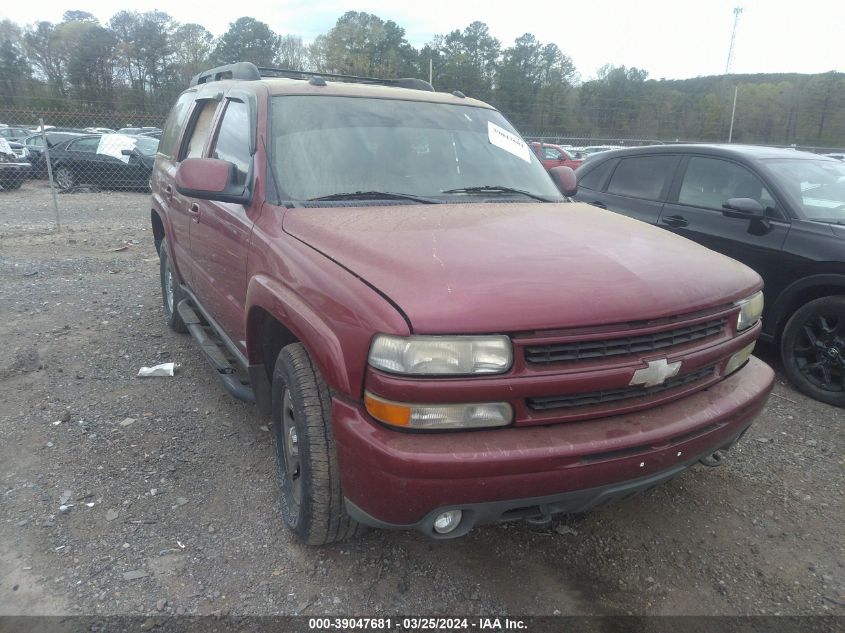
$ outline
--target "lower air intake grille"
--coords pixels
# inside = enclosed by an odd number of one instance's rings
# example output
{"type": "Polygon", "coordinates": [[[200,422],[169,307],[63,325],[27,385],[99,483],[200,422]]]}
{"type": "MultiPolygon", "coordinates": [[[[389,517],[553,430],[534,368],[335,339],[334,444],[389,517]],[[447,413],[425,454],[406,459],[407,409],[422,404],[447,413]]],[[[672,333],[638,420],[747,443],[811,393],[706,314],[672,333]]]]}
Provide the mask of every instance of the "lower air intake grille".
{"type": "Polygon", "coordinates": [[[528,398],[526,401],[529,408],[536,411],[542,411],[554,409],[568,409],[612,403],[637,398],[643,398],[688,385],[709,378],[714,374],[715,366],[710,366],[679,376],[668,379],[662,384],[651,387],[634,386],[619,389],[607,390],[576,394],[528,398]]]}

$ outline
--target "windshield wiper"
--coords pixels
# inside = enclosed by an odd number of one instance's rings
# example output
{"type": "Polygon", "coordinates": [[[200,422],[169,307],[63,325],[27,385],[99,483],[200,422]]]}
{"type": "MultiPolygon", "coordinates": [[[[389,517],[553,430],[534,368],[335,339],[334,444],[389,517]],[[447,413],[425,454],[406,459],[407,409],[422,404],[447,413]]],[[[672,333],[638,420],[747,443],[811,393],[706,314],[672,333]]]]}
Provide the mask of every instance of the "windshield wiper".
{"type": "Polygon", "coordinates": [[[545,202],[553,202],[553,199],[526,191],[505,186],[493,185],[478,186],[452,189],[443,191],[440,193],[479,193],[502,194],[520,194],[545,202]]]}
{"type": "Polygon", "coordinates": [[[331,201],[354,200],[408,200],[428,204],[433,204],[442,203],[441,200],[417,196],[410,194],[374,191],[355,191],[357,192],[337,193],[308,199],[308,201],[331,201]]]}

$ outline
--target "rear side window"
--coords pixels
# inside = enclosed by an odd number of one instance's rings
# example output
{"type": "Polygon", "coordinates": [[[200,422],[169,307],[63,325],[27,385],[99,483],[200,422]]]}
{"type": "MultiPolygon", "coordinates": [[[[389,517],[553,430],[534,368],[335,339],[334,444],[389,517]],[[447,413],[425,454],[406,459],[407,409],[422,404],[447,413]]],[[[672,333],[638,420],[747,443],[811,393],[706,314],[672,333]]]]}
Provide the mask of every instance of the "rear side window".
{"type": "Polygon", "coordinates": [[[212,157],[233,163],[237,171],[237,184],[241,185],[245,184],[251,158],[249,144],[250,132],[249,109],[245,103],[234,100],[229,100],[221,122],[213,150],[212,157]]]}
{"type": "Polygon", "coordinates": [[[100,137],[95,137],[91,138],[87,138],[71,143],[67,148],[72,151],[95,153],[100,143],[100,137]]]}
{"type": "Polygon", "coordinates": [[[181,95],[172,109],[165,123],[159,143],[158,152],[170,158],[175,155],[175,145],[185,121],[195,94],[194,92],[189,92],[181,95]]]}
{"type": "Polygon", "coordinates": [[[202,152],[211,131],[211,125],[217,108],[218,102],[214,100],[202,100],[198,105],[193,118],[193,126],[190,132],[190,136],[183,151],[183,154],[180,159],[196,157],[202,157],[202,152]]]}
{"type": "Polygon", "coordinates": [[[600,163],[578,180],[578,187],[596,191],[600,191],[606,179],[616,162],[613,160],[607,160],[600,163]]]}
{"type": "Polygon", "coordinates": [[[676,161],[676,156],[640,156],[621,160],[612,177],[607,189],[607,193],[625,196],[654,200],[658,200],[667,182],[671,177],[676,161]]]}

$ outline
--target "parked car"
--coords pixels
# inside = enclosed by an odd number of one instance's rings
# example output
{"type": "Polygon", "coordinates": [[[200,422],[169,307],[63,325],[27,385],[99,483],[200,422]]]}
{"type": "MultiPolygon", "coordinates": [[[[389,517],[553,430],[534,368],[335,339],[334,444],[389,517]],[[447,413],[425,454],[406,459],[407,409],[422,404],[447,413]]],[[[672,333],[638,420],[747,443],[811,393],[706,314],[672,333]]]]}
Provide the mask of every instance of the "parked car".
{"type": "Polygon", "coordinates": [[[90,133],[106,134],[115,133],[114,129],[102,127],[90,127],[84,129],[90,133]]]}
{"type": "Polygon", "coordinates": [[[27,177],[30,167],[29,162],[19,156],[6,139],[0,136],[0,188],[5,191],[18,189],[27,177]]]}
{"type": "Polygon", "coordinates": [[[835,153],[830,153],[824,155],[826,156],[841,161],[845,161],[845,153],[839,152],[833,152],[835,153]]]}
{"type": "Polygon", "coordinates": [[[4,127],[0,129],[0,137],[10,142],[20,142],[31,133],[28,129],[21,127],[4,127]]]}
{"type": "Polygon", "coordinates": [[[55,182],[62,189],[67,190],[79,185],[93,185],[106,188],[147,189],[159,140],[141,136],[134,136],[118,134],[80,136],[49,149],[55,182]]]}
{"type": "Polygon", "coordinates": [[[815,399],[845,407],[845,191],[845,165],[833,159],[795,150],[732,145],[675,145],[634,148],[605,153],[584,163],[578,170],[579,188],[576,199],[662,227],[729,256],[754,268],[765,280],[766,311],[763,320],[763,340],[778,342],[786,374],[795,387],[815,399]]]}
{"type": "Polygon", "coordinates": [[[548,523],[553,512],[580,512],[664,482],[700,460],[716,465],[714,454],[737,441],[763,406],[774,381],[771,368],[750,355],[760,329],[762,279],[750,269],[716,253],[638,222],[565,201],[574,188],[574,172],[563,166],[548,173],[507,120],[491,106],[457,93],[438,93],[426,82],[413,79],[355,84],[356,79],[286,71],[287,78],[270,78],[274,71],[241,63],[200,73],[178,99],[166,122],[152,177],[152,234],[159,256],[164,315],[173,330],[191,332],[230,393],[271,415],[284,522],[303,541],[318,545],[358,534],[362,525],[416,529],[433,538],[459,537],[481,522],[522,519],[548,523]]]}
{"type": "Polygon", "coordinates": [[[531,142],[529,145],[544,167],[549,170],[555,167],[564,166],[575,169],[584,161],[580,159],[576,159],[572,153],[562,146],[536,142],[531,142]]]}
{"type": "MultiPolygon", "coordinates": [[[[39,132],[25,138],[23,142],[29,154],[29,160],[31,164],[31,177],[36,178],[44,178],[47,174],[46,159],[44,155],[44,136],[39,132]]],[[[51,148],[67,141],[88,134],[84,132],[71,132],[55,131],[48,129],[45,134],[48,143],[51,148]]]]}

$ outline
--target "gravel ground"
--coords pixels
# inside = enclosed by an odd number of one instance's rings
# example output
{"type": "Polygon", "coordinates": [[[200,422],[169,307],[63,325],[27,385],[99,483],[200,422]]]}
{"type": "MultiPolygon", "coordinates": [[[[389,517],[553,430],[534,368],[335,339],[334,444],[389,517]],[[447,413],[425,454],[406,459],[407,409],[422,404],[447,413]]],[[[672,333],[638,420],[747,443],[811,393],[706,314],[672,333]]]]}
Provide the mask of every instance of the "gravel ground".
{"type": "MultiPolygon", "coordinates": [[[[273,448],[265,419],[227,395],[189,337],[171,333],[161,315],[157,257],[152,244],[147,196],[135,193],[80,193],[59,196],[64,229],[56,233],[51,198],[42,182],[29,182],[18,192],[0,192],[0,337],[6,349],[0,373],[0,614],[360,614],[845,614],[845,545],[843,412],[799,395],[780,377],[765,411],[719,469],[696,468],[660,488],[590,514],[560,518],[544,529],[521,523],[480,528],[459,541],[435,542],[413,533],[375,531],[354,542],[313,549],[294,543],[282,525],[277,506],[273,448]],[[174,378],[137,379],[139,367],[168,361],[180,363],[174,378]]],[[[774,363],[774,352],[762,347],[760,356],[774,363]]]]}

